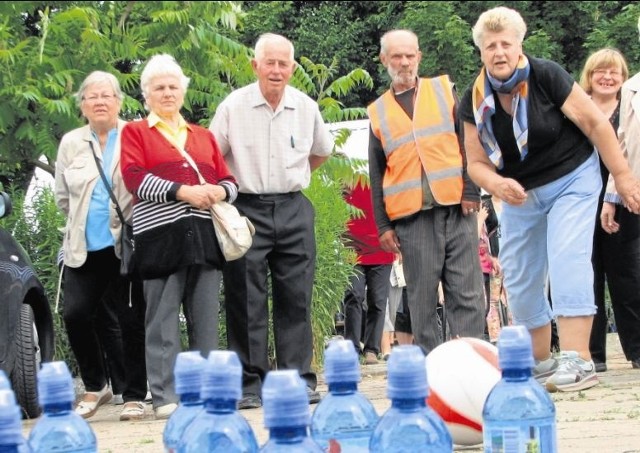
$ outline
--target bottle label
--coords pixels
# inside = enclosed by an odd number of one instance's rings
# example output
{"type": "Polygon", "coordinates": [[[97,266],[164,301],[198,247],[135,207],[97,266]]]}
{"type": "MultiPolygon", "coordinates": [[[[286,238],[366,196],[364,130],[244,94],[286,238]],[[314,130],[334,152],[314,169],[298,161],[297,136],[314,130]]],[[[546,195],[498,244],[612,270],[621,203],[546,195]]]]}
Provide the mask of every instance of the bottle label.
{"type": "Polygon", "coordinates": [[[555,424],[541,424],[529,425],[524,421],[520,426],[511,426],[487,428],[486,425],[483,433],[485,453],[553,453],[557,452],[556,439],[555,424]]]}

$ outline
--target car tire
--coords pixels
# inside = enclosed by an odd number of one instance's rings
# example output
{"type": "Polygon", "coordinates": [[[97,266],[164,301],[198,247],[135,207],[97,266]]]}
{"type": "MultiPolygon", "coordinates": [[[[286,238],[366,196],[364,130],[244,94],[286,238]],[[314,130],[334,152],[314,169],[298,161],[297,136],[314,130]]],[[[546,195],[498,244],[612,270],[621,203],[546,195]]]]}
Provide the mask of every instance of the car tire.
{"type": "Polygon", "coordinates": [[[37,418],[41,413],[41,408],[38,401],[37,380],[37,374],[40,365],[38,340],[34,322],[34,315],[31,306],[27,304],[23,304],[21,308],[19,322],[16,328],[16,357],[11,379],[14,392],[19,405],[21,406],[24,418],[37,418]]]}

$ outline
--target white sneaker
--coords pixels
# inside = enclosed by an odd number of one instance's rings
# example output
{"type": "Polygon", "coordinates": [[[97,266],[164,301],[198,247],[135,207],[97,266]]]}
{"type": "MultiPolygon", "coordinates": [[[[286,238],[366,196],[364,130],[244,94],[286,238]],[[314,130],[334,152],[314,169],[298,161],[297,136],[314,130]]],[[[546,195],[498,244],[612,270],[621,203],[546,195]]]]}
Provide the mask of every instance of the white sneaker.
{"type": "Polygon", "coordinates": [[[537,361],[536,359],[535,365],[532,371],[533,376],[541,385],[545,385],[545,383],[550,376],[554,374],[558,367],[558,361],[552,356],[547,359],[542,361],[537,361]]]}
{"type": "Polygon", "coordinates": [[[177,404],[173,403],[170,403],[159,407],[155,409],[155,419],[157,420],[164,419],[168,419],[173,413],[177,408],[177,404]]]}
{"type": "Polygon", "coordinates": [[[599,382],[595,369],[595,365],[592,360],[588,361],[582,359],[576,351],[565,351],[560,353],[558,360],[558,369],[546,381],[546,387],[549,392],[563,391],[564,392],[584,390],[592,387],[598,384],[599,382]]]}

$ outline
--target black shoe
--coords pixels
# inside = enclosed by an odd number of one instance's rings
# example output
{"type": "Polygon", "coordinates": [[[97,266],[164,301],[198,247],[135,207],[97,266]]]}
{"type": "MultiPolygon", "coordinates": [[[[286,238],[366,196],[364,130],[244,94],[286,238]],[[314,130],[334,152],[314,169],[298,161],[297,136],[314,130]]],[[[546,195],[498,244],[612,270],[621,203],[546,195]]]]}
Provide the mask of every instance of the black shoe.
{"type": "Polygon", "coordinates": [[[260,396],[253,394],[246,394],[239,400],[238,405],[238,410],[250,409],[254,409],[262,407],[262,401],[260,396]]]}
{"type": "Polygon", "coordinates": [[[634,369],[640,369],[640,358],[637,358],[631,361],[632,367],[634,369]]]}
{"type": "Polygon", "coordinates": [[[321,399],[320,393],[314,390],[309,387],[307,387],[307,394],[309,399],[309,403],[312,404],[318,403],[321,399]]]}
{"type": "Polygon", "coordinates": [[[595,362],[594,360],[595,367],[595,371],[598,373],[607,371],[607,367],[606,363],[600,362],[595,362]]]}

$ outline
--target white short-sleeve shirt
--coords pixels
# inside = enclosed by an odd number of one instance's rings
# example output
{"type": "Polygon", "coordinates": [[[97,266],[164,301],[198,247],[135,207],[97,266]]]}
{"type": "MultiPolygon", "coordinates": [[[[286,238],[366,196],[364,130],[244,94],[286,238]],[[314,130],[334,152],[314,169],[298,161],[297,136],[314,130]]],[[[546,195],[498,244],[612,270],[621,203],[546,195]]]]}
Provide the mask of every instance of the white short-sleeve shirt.
{"type": "Polygon", "coordinates": [[[239,184],[239,192],[253,194],[284,193],[302,190],[309,185],[311,172],[309,161],[309,155],[326,156],[331,154],[334,144],[333,137],[321,116],[317,103],[305,94],[295,88],[287,86],[279,107],[274,111],[263,96],[257,82],[233,91],[219,106],[209,128],[213,132],[230,171],[236,178],[239,184]]]}

